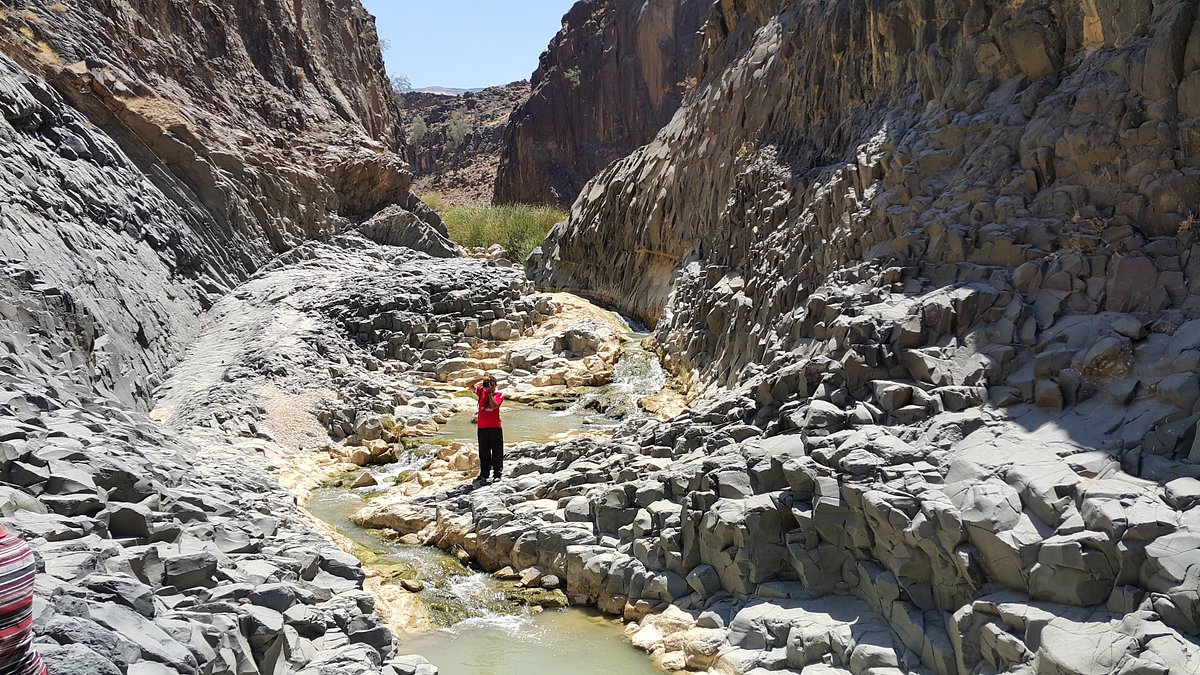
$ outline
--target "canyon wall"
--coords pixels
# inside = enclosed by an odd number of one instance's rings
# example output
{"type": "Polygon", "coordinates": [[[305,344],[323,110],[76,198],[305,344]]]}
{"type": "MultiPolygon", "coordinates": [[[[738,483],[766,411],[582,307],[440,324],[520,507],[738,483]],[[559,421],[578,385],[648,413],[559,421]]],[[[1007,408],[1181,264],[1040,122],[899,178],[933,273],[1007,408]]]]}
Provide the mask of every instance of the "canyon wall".
{"type": "Polygon", "coordinates": [[[530,96],[529,82],[523,80],[456,96],[416,91],[403,93],[404,108],[403,115],[406,121],[407,157],[414,175],[413,190],[421,194],[435,192],[444,203],[453,204],[491,204],[500,155],[510,115],[530,96]]]}
{"type": "Polygon", "coordinates": [[[910,296],[988,278],[1020,296],[1025,309],[1012,319],[1029,340],[1059,317],[1117,310],[1151,317],[1170,308],[1191,309],[1188,257],[1198,182],[1194,88],[1198,81],[1191,4],[1098,3],[1081,6],[1048,2],[907,4],[888,12],[870,3],[720,3],[706,24],[701,83],[656,140],[612,165],[588,185],[565,223],[548,239],[538,279],[563,288],[579,288],[656,326],[670,358],[713,382],[736,383],[751,363],[765,362],[813,335],[811,324],[822,323],[818,289],[838,276],[886,277],[910,296]],[[1030,283],[1033,272],[1055,284],[1030,283]]]}
{"type": "Polygon", "coordinates": [[[1195,208],[1200,191],[1200,28],[1194,1],[817,2],[748,0],[715,3],[704,27],[697,84],[656,138],[595,176],[529,263],[541,285],[586,293],[647,322],[666,365],[708,398],[672,421],[628,424],[608,447],[559,447],[557,460],[531,456],[528,471],[559,482],[535,495],[559,497],[560,513],[529,516],[504,497],[504,516],[475,498],[467,511],[482,557],[517,566],[530,561],[565,574],[573,594],[630,615],[669,603],[700,613],[704,630],[723,628],[727,645],[710,650],[669,639],[654,648],[734,672],[831,663],[855,671],[1112,673],[1136,668],[1195,670],[1200,617],[1195,576],[1199,477],[1200,248],[1195,208]],[[869,608],[852,614],[887,625],[883,651],[825,628],[819,595],[852,593],[869,608]],[[598,461],[606,462],[610,483],[594,489],[572,488],[598,461]]]}
{"type": "MultiPolygon", "coordinates": [[[[0,522],[28,542],[38,555],[33,621],[37,647],[54,673],[380,673],[415,672],[403,662],[384,664],[395,653],[394,638],[376,613],[357,559],[342,552],[302,514],[293,496],[267,473],[280,446],[269,433],[210,406],[228,403],[259,409],[254,393],[241,388],[230,402],[211,394],[186,410],[208,426],[189,430],[164,424],[165,414],[150,415],[162,378],[193,344],[209,309],[284,252],[297,252],[356,228],[371,239],[457,255],[438,230],[439,220],[412,197],[373,21],[356,0],[213,3],[90,0],[86,2],[25,2],[0,4],[0,392],[0,522]]],[[[208,383],[238,379],[222,368],[247,349],[228,348],[198,375],[208,383]]],[[[376,251],[375,243],[349,232],[344,247],[376,251]]],[[[274,303],[291,294],[267,282],[274,303]]],[[[283,326],[279,342],[292,337],[296,326],[283,326]]]]}
{"type": "Polygon", "coordinates": [[[4,236],[0,256],[19,260],[89,312],[103,340],[95,346],[106,386],[125,401],[146,404],[148,387],[198,330],[198,313],[273,256],[309,238],[330,235],[392,203],[410,207],[408,168],[397,153],[397,119],[371,18],[355,0],[188,5],[100,0],[72,5],[40,1],[0,12],[0,48],[8,57],[3,66],[7,153],[0,163],[4,236]]]}
{"type": "Polygon", "coordinates": [[[683,93],[695,83],[690,77],[698,46],[697,33],[705,16],[705,3],[698,0],[629,2],[622,0],[581,0],[563,17],[563,28],[545,51],[531,80],[532,96],[513,114],[505,136],[495,187],[494,203],[528,203],[570,206],[585,182],[607,165],[650,140],[678,108],[683,93]]]}

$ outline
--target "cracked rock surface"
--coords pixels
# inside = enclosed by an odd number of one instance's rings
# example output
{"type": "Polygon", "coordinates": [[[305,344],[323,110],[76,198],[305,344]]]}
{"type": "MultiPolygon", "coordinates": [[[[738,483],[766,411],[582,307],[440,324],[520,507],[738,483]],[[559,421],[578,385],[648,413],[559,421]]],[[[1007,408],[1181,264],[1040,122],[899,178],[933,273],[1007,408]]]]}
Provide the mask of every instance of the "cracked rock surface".
{"type": "MultiPolygon", "coordinates": [[[[262,3],[263,15],[238,5],[33,2],[0,10],[0,354],[0,512],[5,526],[29,540],[39,560],[34,613],[38,647],[54,673],[408,673],[418,667],[417,659],[396,660],[393,640],[365,590],[361,566],[307,521],[292,497],[266,472],[277,447],[255,433],[251,422],[224,415],[253,401],[228,404],[217,393],[188,400],[188,412],[211,423],[186,434],[147,416],[169,371],[202,332],[206,311],[275,258],[312,240],[360,230],[371,239],[456,256],[436,218],[408,194],[408,170],[395,152],[395,123],[373,26],[357,1],[262,3]]],[[[376,244],[348,233],[360,248],[376,244]]]]}
{"type": "Polygon", "coordinates": [[[467,493],[415,496],[404,507],[426,541],[468,549],[486,566],[536,567],[565,579],[570,596],[637,620],[656,608],[676,608],[641,626],[639,642],[668,665],[728,672],[841,669],[857,672],[1186,672],[1197,668],[1196,492],[1200,463],[1197,445],[1196,238],[1191,204],[1199,193],[1195,142],[1196,12],[1194,2],[822,3],[757,0],[713,5],[703,28],[696,85],[652,141],[599,171],[530,263],[538,283],[599,298],[650,323],[666,366],[710,396],[671,422],[628,423],[610,443],[575,441],[526,452],[508,482],[467,493]],[[855,610],[863,634],[823,609],[831,596],[855,610]]]}

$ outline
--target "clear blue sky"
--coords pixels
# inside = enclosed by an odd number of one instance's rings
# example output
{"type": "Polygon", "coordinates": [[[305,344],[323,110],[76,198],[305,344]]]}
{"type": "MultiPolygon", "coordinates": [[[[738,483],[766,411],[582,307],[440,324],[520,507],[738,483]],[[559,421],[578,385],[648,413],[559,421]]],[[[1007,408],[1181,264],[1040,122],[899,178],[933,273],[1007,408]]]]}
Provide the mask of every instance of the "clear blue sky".
{"type": "Polygon", "coordinates": [[[575,0],[363,0],[363,5],[376,17],[379,36],[391,44],[384,58],[390,76],[406,75],[415,88],[438,86],[472,88],[496,85],[529,78],[537,65],[538,57],[561,26],[561,19],[575,0]]]}

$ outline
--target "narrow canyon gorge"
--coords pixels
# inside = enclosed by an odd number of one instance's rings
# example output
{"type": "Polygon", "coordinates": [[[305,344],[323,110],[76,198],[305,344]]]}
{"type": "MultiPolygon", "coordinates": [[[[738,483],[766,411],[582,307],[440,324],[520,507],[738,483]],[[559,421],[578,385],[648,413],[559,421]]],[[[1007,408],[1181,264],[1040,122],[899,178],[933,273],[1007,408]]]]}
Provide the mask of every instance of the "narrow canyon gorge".
{"type": "Polygon", "coordinates": [[[396,90],[386,71],[375,20],[357,0],[0,2],[0,524],[34,549],[33,645],[53,674],[414,675],[477,673],[1185,674],[1200,672],[1200,11],[1196,0],[581,0],[571,6],[529,80],[454,97],[396,90]],[[435,192],[461,204],[568,208],[532,253],[461,242],[435,192]],[[500,380],[507,446],[502,479],[481,483],[469,386],[487,374],[500,380]]]}

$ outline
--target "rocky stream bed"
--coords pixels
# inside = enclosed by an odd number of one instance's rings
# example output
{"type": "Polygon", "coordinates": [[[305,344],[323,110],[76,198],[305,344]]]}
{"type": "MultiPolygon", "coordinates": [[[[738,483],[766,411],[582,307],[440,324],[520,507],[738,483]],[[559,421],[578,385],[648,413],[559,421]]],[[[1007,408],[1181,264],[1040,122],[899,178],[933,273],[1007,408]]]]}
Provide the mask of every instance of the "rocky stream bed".
{"type": "MultiPolygon", "coordinates": [[[[646,666],[706,673],[1157,675],[1200,672],[1200,178],[1200,29],[1195,0],[1011,0],[882,2],[585,0],[575,4],[533,79],[534,93],[508,126],[497,192],[551,202],[580,196],[527,264],[541,288],[585,293],[653,325],[648,345],[689,392],[641,397],[648,414],[605,422],[593,405],[620,417],[624,325],[573,296],[540,292],[509,262],[463,257],[436,214],[415,196],[374,22],[357,0],[259,0],[257,4],[27,1],[0,10],[0,520],[37,552],[33,632],[52,673],[96,675],[428,675],[447,651],[444,632],[491,621],[590,639],[560,643],[569,656],[625,672],[646,666]],[[571,438],[538,432],[510,449],[504,481],[472,487],[474,453],[436,434],[465,431],[463,384],[485,370],[502,372],[513,424],[531,430],[554,409],[577,407],[571,438]],[[621,618],[635,654],[605,619],[541,608],[566,603],[621,618]],[[612,643],[602,656],[583,648],[603,636],[612,643]]],[[[513,633],[479,633],[467,671],[491,668],[513,633]]]]}
{"type": "MultiPolygon", "coordinates": [[[[315,603],[353,601],[361,611],[297,637],[298,645],[351,653],[339,667],[371,666],[361,652],[375,650],[396,672],[436,672],[420,656],[395,657],[413,636],[446,629],[456,632],[454,655],[478,632],[484,654],[497,629],[528,650],[510,649],[507,656],[538,660],[579,651],[570,642],[608,644],[594,658],[602,673],[623,659],[654,673],[653,665],[630,648],[617,626],[603,621],[532,615],[535,610],[566,607],[567,596],[553,585],[500,581],[468,568],[469,556],[446,554],[378,528],[362,529],[351,511],[435,485],[454,491],[466,490],[479,467],[469,420],[473,406],[461,384],[486,370],[498,373],[509,398],[508,443],[546,442],[566,432],[607,435],[638,394],[657,393],[665,381],[660,369],[646,377],[653,355],[638,348],[616,316],[571,296],[534,294],[522,272],[503,262],[464,258],[438,258],[345,235],[328,243],[311,243],[277,261],[213,307],[201,336],[158,390],[151,417],[197,448],[199,459],[288,488],[291,495],[273,493],[295,505],[293,518],[341,562],[346,579],[315,603]],[[617,358],[624,350],[638,355],[639,368],[617,358]],[[612,384],[614,367],[629,371],[612,384]],[[402,637],[397,642],[383,622],[402,637]]],[[[281,609],[259,607],[254,596],[232,599],[260,614],[281,609]]],[[[210,590],[190,588],[209,609],[215,600],[210,590]]],[[[280,635],[296,628],[281,612],[280,635]]],[[[418,640],[437,653],[435,638],[418,640]]],[[[218,576],[226,561],[217,556],[218,576]]]]}
{"type": "MultiPolygon", "coordinates": [[[[430,433],[470,405],[448,381],[509,361],[506,385],[515,406],[571,400],[570,388],[608,381],[621,341],[610,314],[558,296],[533,294],[523,274],[503,263],[463,258],[435,258],[408,248],[382,246],[356,235],[342,235],[325,242],[309,242],[275,261],[213,306],[194,345],[155,390],[148,415],[101,398],[40,364],[71,360],[75,333],[58,314],[39,305],[46,296],[20,289],[38,281],[34,274],[5,278],[19,304],[5,306],[6,408],[17,414],[0,428],[5,464],[3,522],[31,542],[41,562],[35,608],[38,645],[55,673],[432,673],[423,658],[401,656],[392,628],[426,629],[456,624],[462,602],[424,602],[351,554],[364,549],[301,509],[310,491],[344,468],[389,461],[414,448],[404,439],[430,433]],[[24,355],[29,317],[41,317],[46,334],[62,336],[53,353],[24,355]]],[[[466,571],[457,559],[411,545],[431,555],[406,563],[428,578],[432,570],[466,571]]],[[[472,453],[460,452],[453,480],[468,480],[472,453]]],[[[497,603],[508,608],[530,604],[526,595],[497,603]]]]}
{"type": "MultiPolygon", "coordinates": [[[[756,674],[783,669],[851,673],[962,672],[970,662],[1018,672],[1101,673],[1130,666],[1188,673],[1200,652],[1183,630],[1193,621],[1191,526],[1197,479],[1178,473],[1160,485],[1130,476],[1106,453],[1081,442],[1089,431],[1035,407],[963,408],[947,387],[927,421],[896,423],[929,395],[899,383],[875,382],[871,402],[848,408],[837,389],[813,385],[809,399],[759,420],[755,400],[771,383],[726,392],[664,419],[641,415],[610,422],[585,407],[598,396],[616,416],[630,348],[612,315],[566,295],[535,294],[521,271],[490,259],[442,258],[341,234],[285,254],[214,305],[188,353],[156,390],[148,416],[54,383],[53,372],[25,371],[53,400],[12,379],[8,406],[23,411],[4,431],[6,524],[31,540],[45,567],[36,587],[38,644],[56,672],[147,673],[168,672],[433,673],[424,656],[401,655],[423,645],[440,657],[491,654],[518,636],[479,628],[491,620],[529,635],[614,640],[597,663],[630,652],[614,625],[528,609],[569,604],[621,617],[632,642],[665,669],[756,674]],[[512,442],[524,428],[539,442],[510,443],[503,481],[474,487],[474,449],[437,433],[471,434],[462,385],[485,369],[499,373],[511,401],[512,442]],[[538,421],[582,429],[571,438],[554,438],[538,421]],[[439,627],[458,631],[454,648],[437,641],[439,627]],[[952,615],[935,607],[959,601],[952,615]]],[[[16,332],[6,340],[10,364],[29,364],[16,332]]],[[[36,311],[35,296],[28,299],[5,316],[36,311]]],[[[1191,339],[1187,323],[1170,340],[1191,339]]]]}

